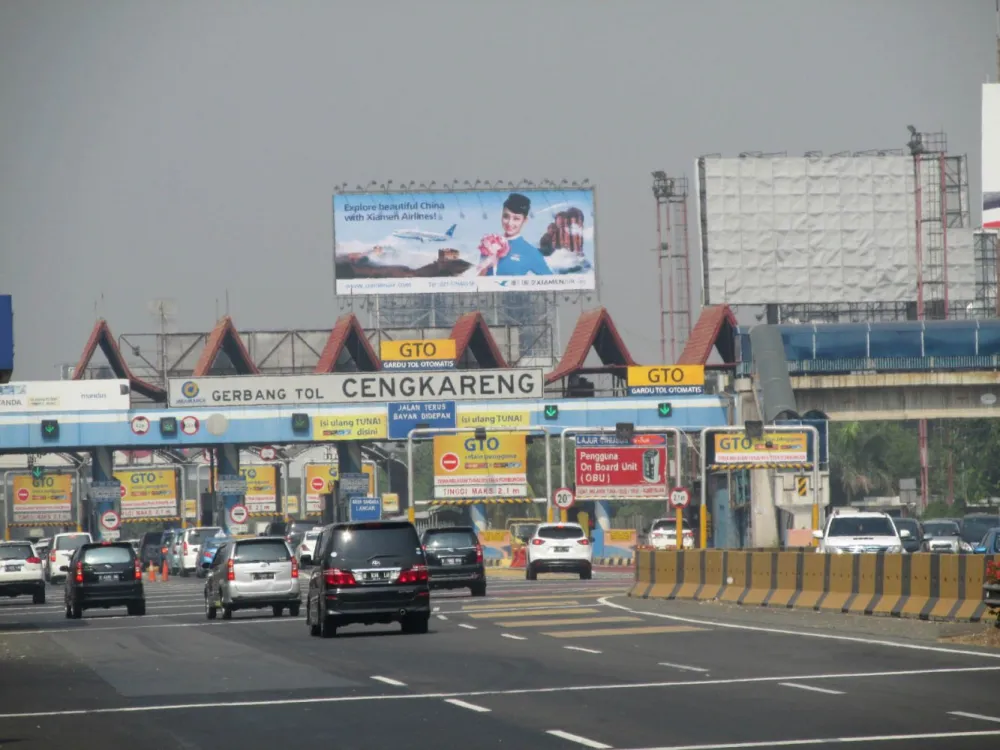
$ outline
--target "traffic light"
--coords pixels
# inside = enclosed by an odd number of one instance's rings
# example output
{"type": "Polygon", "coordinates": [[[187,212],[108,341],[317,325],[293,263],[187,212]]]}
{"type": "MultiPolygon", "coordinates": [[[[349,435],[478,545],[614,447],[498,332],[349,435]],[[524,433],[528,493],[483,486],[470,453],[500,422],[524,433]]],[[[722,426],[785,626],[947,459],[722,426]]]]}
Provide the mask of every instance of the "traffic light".
{"type": "Polygon", "coordinates": [[[52,419],[44,419],[41,423],[41,427],[42,437],[48,439],[57,439],[59,436],[59,424],[58,420],[52,419]]]}
{"type": "Polygon", "coordinates": [[[292,420],[292,428],[293,432],[299,434],[309,432],[310,418],[308,414],[302,413],[293,413],[291,418],[292,420]]]}
{"type": "Polygon", "coordinates": [[[664,403],[658,403],[658,416],[662,418],[668,418],[672,416],[672,407],[671,403],[666,402],[664,403]]]}
{"type": "Polygon", "coordinates": [[[634,424],[632,423],[621,422],[616,424],[615,433],[616,439],[623,442],[631,442],[634,435],[634,424]]]}
{"type": "Polygon", "coordinates": [[[177,435],[177,417],[163,417],[159,420],[160,432],[161,436],[168,437],[173,437],[177,435]]]}
{"type": "Polygon", "coordinates": [[[559,416],[559,406],[552,404],[548,404],[544,406],[543,415],[546,420],[557,420],[559,416]]]}
{"type": "Polygon", "coordinates": [[[745,431],[748,437],[752,439],[758,439],[763,437],[763,429],[764,425],[763,421],[757,420],[745,420],[745,431]]]}
{"type": "Polygon", "coordinates": [[[37,465],[31,466],[31,475],[33,479],[41,479],[44,474],[44,468],[37,465]]]}
{"type": "Polygon", "coordinates": [[[485,428],[481,427],[476,427],[474,434],[476,441],[481,443],[487,439],[487,432],[485,428]]]}

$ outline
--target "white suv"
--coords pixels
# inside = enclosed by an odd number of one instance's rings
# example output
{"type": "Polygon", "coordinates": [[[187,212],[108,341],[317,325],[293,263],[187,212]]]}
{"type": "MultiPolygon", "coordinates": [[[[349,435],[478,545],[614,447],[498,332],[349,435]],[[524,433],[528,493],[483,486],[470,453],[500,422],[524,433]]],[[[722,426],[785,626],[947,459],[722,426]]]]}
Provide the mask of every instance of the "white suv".
{"type": "MultiPolygon", "coordinates": [[[[662,518],[655,520],[650,528],[649,539],[650,545],[655,549],[663,550],[668,549],[677,549],[676,528],[676,519],[662,518]]],[[[694,548],[694,541],[693,532],[685,519],[682,524],[683,549],[690,549],[694,548]]]]}
{"type": "Polygon", "coordinates": [[[179,552],[178,559],[181,576],[187,577],[198,569],[202,546],[206,540],[222,532],[221,527],[197,527],[182,530],[178,542],[179,552]]]}
{"type": "Polygon", "coordinates": [[[0,596],[14,597],[28,594],[32,595],[34,604],[44,604],[46,591],[42,570],[42,562],[29,541],[14,541],[12,542],[0,542],[0,596]]]}
{"type": "Polygon", "coordinates": [[[825,531],[815,531],[814,536],[821,541],[816,551],[842,554],[847,553],[872,553],[877,552],[906,553],[901,540],[910,537],[910,532],[905,529],[898,531],[890,516],[886,513],[874,511],[856,511],[848,509],[836,509],[829,520],[825,531]]]}
{"type": "Polygon", "coordinates": [[[93,541],[89,532],[70,532],[57,534],[53,537],[45,567],[47,581],[54,583],[61,579],[65,579],[66,573],[60,569],[64,566],[68,566],[71,559],[78,548],[93,541]]]}
{"type": "Polygon", "coordinates": [[[578,573],[581,579],[590,579],[592,575],[592,562],[593,548],[590,540],[580,525],[569,523],[543,523],[538,526],[526,548],[526,579],[535,580],[539,572],[559,572],[578,573]]]}

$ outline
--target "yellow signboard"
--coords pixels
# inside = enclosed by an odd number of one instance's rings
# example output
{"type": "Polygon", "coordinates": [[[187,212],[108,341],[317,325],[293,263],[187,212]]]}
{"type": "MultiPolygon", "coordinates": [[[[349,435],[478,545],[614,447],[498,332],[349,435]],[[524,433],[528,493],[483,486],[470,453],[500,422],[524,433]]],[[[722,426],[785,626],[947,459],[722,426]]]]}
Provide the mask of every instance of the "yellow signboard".
{"type": "Polygon", "coordinates": [[[311,464],[306,466],[305,479],[306,514],[322,514],[322,495],[334,492],[334,484],[339,478],[339,464],[311,464]]]}
{"type": "Polygon", "coordinates": [[[382,493],[382,507],[383,513],[394,514],[399,513],[399,497],[397,493],[382,493]]]}
{"type": "Polygon", "coordinates": [[[313,429],[313,439],[317,441],[368,440],[383,440],[387,438],[387,416],[384,411],[367,413],[330,416],[319,416],[312,419],[313,429]]]}
{"type": "Polygon", "coordinates": [[[361,472],[368,475],[369,484],[368,491],[368,497],[376,497],[376,469],[374,464],[366,463],[362,465],[361,472]]]}
{"type": "Polygon", "coordinates": [[[438,339],[434,340],[410,340],[398,341],[382,340],[380,346],[380,358],[384,361],[430,361],[455,360],[457,356],[456,343],[454,339],[438,339]]]}
{"type": "Polygon", "coordinates": [[[247,486],[245,497],[245,504],[249,513],[265,515],[277,513],[277,474],[276,467],[271,465],[249,465],[240,468],[240,476],[246,480],[247,486]]]}
{"type": "Polygon", "coordinates": [[[178,516],[177,491],[177,475],[175,470],[144,469],[138,470],[115,471],[114,475],[119,481],[124,491],[121,496],[121,520],[125,522],[164,517],[172,518],[178,516]]]}
{"type": "Polygon", "coordinates": [[[19,474],[13,476],[12,498],[13,512],[13,523],[18,524],[43,523],[61,523],[70,522],[72,515],[72,474],[46,474],[39,478],[19,474]]]}
{"type": "Polygon", "coordinates": [[[525,434],[505,433],[488,434],[480,440],[471,433],[452,435],[440,435],[434,437],[434,479],[436,499],[484,498],[501,497],[527,497],[527,454],[525,434]]]}
{"type": "Polygon", "coordinates": [[[714,438],[714,464],[804,464],[808,462],[808,435],[804,432],[790,432],[770,433],[765,432],[762,438],[750,438],[744,433],[715,433],[714,438]]]}
{"type": "Polygon", "coordinates": [[[456,416],[456,427],[460,429],[472,429],[480,427],[494,429],[530,426],[531,421],[530,411],[508,411],[504,410],[490,411],[464,411],[460,409],[456,416]]]}
{"type": "Polygon", "coordinates": [[[186,499],[184,502],[184,514],[186,519],[197,519],[197,501],[194,499],[186,499]]]}
{"type": "Polygon", "coordinates": [[[659,365],[655,366],[630,366],[627,370],[627,384],[629,388],[644,387],[681,387],[698,386],[703,387],[705,383],[705,369],[703,365],[659,365]]]}
{"type": "Polygon", "coordinates": [[[286,515],[291,516],[299,516],[299,498],[293,494],[286,497],[286,515]]]}

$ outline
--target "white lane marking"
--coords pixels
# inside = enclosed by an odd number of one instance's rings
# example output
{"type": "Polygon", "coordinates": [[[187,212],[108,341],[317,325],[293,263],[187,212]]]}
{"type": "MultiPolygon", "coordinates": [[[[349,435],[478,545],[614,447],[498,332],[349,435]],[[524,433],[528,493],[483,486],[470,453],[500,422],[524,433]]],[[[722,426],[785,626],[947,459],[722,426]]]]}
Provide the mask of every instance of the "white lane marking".
{"type": "Polygon", "coordinates": [[[437,615],[437,616],[439,620],[448,620],[448,618],[444,615],[439,615],[441,614],[437,615]]]}
{"type": "Polygon", "coordinates": [[[842,691],[835,690],[790,682],[780,682],[779,685],[787,687],[833,695],[841,695],[846,694],[842,691]]]}
{"type": "Polygon", "coordinates": [[[433,608],[433,612],[436,613],[440,611],[440,606],[438,606],[433,608]]]}
{"type": "MultiPolygon", "coordinates": [[[[464,698],[644,689],[655,688],[677,688],[688,689],[705,686],[751,684],[826,679],[853,679],[963,673],[996,672],[1000,667],[965,667],[885,672],[835,674],[693,680],[645,683],[578,685],[538,688],[526,688],[492,691],[480,691],[441,693],[340,696],[206,703],[172,704],[86,709],[76,709],[0,714],[0,719],[11,719],[189,710],[325,704],[393,700],[415,700],[464,698]]],[[[295,622],[295,620],[246,620],[244,624],[268,622],[295,622]]],[[[233,621],[220,626],[235,626],[240,621],[233,621]]],[[[982,732],[982,737],[1000,733],[996,732],[982,732]]],[[[760,743],[752,746],[767,746],[772,743],[760,743]]],[[[729,747],[728,745],[710,746],[705,747],[729,747]]],[[[663,750],[679,750],[676,748],[667,748],[663,750]]],[[[974,732],[968,736],[978,736],[974,732]]]]}
{"type": "Polygon", "coordinates": [[[578,603],[550,606],[535,606],[527,604],[522,606],[500,607],[464,608],[460,610],[446,610],[450,614],[473,615],[473,614],[494,612],[501,613],[527,611],[546,611],[550,610],[555,611],[567,609],[576,609],[580,607],[578,603]]]}
{"type": "Polygon", "coordinates": [[[975,719],[997,723],[1000,723],[1000,717],[994,717],[980,714],[957,711],[948,712],[950,715],[973,719],[975,719]]]}
{"type": "Polygon", "coordinates": [[[861,637],[760,626],[756,626],[643,611],[631,608],[608,601],[606,596],[597,600],[601,605],[635,614],[698,625],[782,635],[787,635],[847,642],[921,651],[987,658],[1000,659],[1000,653],[983,651],[971,651],[960,649],[916,644],[861,637]]]}
{"type": "Polygon", "coordinates": [[[470,710],[483,713],[492,711],[491,709],[480,706],[457,699],[446,699],[445,702],[450,704],[470,710]]]}
{"type": "Polygon", "coordinates": [[[475,630],[477,629],[476,626],[471,625],[463,623],[461,623],[457,626],[464,629],[475,630]]]}
{"type": "Polygon", "coordinates": [[[577,651],[592,654],[599,654],[603,653],[599,650],[576,646],[565,646],[562,648],[569,650],[577,651]]]}
{"type": "Polygon", "coordinates": [[[890,742],[911,740],[947,739],[1000,736],[1000,730],[932,733],[900,735],[883,735],[825,738],[786,740],[777,740],[758,742],[743,742],[719,744],[681,745],[636,748],[630,750],[747,750],[753,748],[768,748],[798,746],[890,742]]]}
{"type": "Polygon", "coordinates": [[[510,639],[515,640],[526,640],[525,637],[512,634],[504,633],[500,633],[501,637],[510,639]]]}
{"type": "Polygon", "coordinates": [[[398,687],[406,687],[405,683],[394,679],[382,676],[377,675],[373,675],[370,679],[377,681],[390,685],[398,687]]]}
{"type": "Polygon", "coordinates": [[[597,750],[610,750],[612,746],[560,730],[547,730],[546,733],[578,744],[586,747],[593,748],[597,750]]]}
{"type": "Polygon", "coordinates": [[[709,672],[709,670],[704,668],[665,662],[659,662],[658,665],[678,669],[684,671],[689,671],[703,673],[709,672]]]}

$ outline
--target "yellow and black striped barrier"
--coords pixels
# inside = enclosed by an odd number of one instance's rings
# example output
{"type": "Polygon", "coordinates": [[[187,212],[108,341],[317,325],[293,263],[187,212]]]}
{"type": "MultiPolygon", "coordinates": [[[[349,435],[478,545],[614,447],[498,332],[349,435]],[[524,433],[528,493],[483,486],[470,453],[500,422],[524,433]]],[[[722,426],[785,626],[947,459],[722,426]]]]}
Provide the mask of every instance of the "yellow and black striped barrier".
{"type": "Polygon", "coordinates": [[[643,598],[714,600],[743,605],[915,618],[942,621],[980,622],[988,612],[982,595],[987,565],[995,556],[966,554],[823,554],[810,551],[694,550],[672,551],[637,550],[635,578],[629,596],[643,598]]]}

